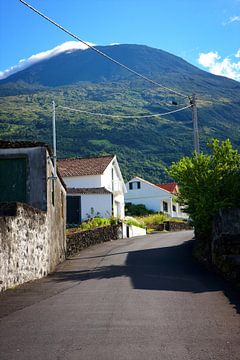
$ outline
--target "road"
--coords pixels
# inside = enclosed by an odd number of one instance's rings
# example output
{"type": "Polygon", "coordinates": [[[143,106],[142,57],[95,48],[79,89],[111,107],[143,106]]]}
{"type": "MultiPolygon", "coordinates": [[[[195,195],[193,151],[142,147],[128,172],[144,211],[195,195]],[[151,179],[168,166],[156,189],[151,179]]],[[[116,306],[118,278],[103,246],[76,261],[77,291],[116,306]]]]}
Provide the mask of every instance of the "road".
{"type": "Polygon", "coordinates": [[[6,292],[0,296],[0,360],[171,360],[233,360],[240,359],[240,318],[239,313],[240,305],[238,294],[216,275],[204,269],[191,258],[192,238],[191,230],[177,233],[162,233],[147,236],[104,243],[82,251],[80,255],[68,260],[59,266],[57,272],[48,277],[6,292]]]}

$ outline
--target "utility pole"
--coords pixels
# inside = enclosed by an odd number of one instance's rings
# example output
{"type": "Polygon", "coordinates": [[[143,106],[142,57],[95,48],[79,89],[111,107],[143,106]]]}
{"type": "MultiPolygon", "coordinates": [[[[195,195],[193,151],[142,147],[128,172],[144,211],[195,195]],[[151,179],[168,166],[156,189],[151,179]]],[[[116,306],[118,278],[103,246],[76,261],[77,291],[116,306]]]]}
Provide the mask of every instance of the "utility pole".
{"type": "Polygon", "coordinates": [[[54,173],[53,178],[55,179],[57,178],[56,169],[56,128],[55,113],[56,115],[55,106],[55,101],[52,101],[52,105],[53,113],[52,119],[53,135],[53,157],[54,173]]]}
{"type": "Polygon", "coordinates": [[[193,126],[194,144],[194,150],[198,153],[200,152],[199,139],[198,122],[197,108],[196,103],[196,96],[194,93],[190,99],[190,103],[192,110],[192,116],[193,126]]]}

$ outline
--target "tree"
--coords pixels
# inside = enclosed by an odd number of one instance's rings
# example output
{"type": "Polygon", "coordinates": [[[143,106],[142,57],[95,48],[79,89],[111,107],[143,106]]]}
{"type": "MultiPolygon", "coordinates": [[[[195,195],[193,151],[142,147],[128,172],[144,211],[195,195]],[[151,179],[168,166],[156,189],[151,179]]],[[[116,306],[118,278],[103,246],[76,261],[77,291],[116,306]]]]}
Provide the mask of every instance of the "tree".
{"type": "Polygon", "coordinates": [[[221,144],[218,139],[214,139],[208,145],[211,151],[210,155],[201,153],[201,154],[194,153],[192,157],[184,157],[179,161],[172,164],[168,172],[178,183],[180,188],[179,202],[186,207],[186,211],[190,216],[193,222],[196,237],[198,241],[200,251],[202,256],[208,257],[210,253],[210,246],[213,218],[219,209],[224,208],[230,208],[239,207],[240,201],[240,155],[237,150],[233,149],[230,140],[223,141],[221,144]]]}

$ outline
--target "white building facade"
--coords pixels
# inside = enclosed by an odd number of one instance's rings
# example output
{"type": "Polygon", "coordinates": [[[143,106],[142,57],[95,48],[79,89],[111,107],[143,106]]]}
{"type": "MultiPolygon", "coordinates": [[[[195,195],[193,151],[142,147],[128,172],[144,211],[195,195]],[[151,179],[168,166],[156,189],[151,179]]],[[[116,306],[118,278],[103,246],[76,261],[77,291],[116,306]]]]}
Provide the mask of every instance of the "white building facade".
{"type": "Polygon", "coordinates": [[[107,156],[103,157],[87,158],[66,159],[58,161],[58,168],[67,187],[67,203],[68,223],[79,223],[93,217],[98,216],[106,218],[113,216],[122,219],[125,214],[124,209],[125,205],[124,200],[124,195],[126,189],[118,163],[116,156],[107,156]]]}
{"type": "Polygon", "coordinates": [[[183,212],[183,210],[177,202],[174,193],[162,188],[158,185],[153,184],[139,177],[135,177],[126,183],[127,192],[125,195],[125,203],[131,203],[136,205],[141,204],[145,205],[146,208],[155,212],[162,212],[172,217],[184,219],[188,218],[187,214],[183,212]]]}

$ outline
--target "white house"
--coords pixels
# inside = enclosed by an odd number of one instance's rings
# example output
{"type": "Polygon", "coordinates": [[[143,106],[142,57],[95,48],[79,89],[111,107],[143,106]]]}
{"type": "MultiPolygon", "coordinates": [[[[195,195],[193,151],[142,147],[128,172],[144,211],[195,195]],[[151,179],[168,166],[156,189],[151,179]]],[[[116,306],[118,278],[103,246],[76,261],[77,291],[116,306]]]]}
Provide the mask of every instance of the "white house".
{"type": "Polygon", "coordinates": [[[60,160],[58,162],[58,169],[67,187],[67,223],[79,223],[91,217],[98,216],[108,218],[112,216],[122,218],[124,217],[124,195],[126,189],[118,163],[116,156],[101,156],[103,157],[81,158],[72,158],[60,160]]]}
{"type": "Polygon", "coordinates": [[[178,187],[176,183],[160,184],[156,185],[139,177],[135,177],[126,183],[127,191],[125,195],[125,202],[135,204],[143,204],[146,208],[155,212],[163,212],[167,214],[172,217],[183,218],[188,218],[187,214],[183,212],[181,207],[176,201],[176,197],[175,195],[178,191],[178,187]]]}

